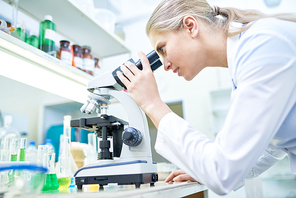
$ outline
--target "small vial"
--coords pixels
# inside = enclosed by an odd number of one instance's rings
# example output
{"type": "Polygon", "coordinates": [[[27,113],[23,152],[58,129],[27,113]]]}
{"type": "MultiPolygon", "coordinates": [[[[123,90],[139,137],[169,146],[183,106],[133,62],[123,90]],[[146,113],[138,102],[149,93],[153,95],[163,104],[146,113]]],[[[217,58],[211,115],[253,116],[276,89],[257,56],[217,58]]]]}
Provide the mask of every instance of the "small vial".
{"type": "Polygon", "coordinates": [[[25,138],[21,138],[20,144],[19,155],[19,161],[25,161],[26,159],[26,149],[27,139],[25,138]]]}
{"type": "Polygon", "coordinates": [[[93,75],[94,69],[94,60],[92,55],[91,54],[91,47],[87,46],[83,46],[82,50],[83,58],[83,63],[84,71],[87,73],[91,75],[93,75]]]}
{"type": "Polygon", "coordinates": [[[70,65],[72,65],[72,54],[70,48],[70,42],[66,40],[61,40],[60,43],[60,48],[57,55],[57,58],[66,63],[70,65]]]}
{"type": "Polygon", "coordinates": [[[73,52],[73,56],[72,65],[77,68],[82,70],[84,69],[83,66],[83,59],[82,48],[78,45],[73,45],[72,48],[73,52]]]}

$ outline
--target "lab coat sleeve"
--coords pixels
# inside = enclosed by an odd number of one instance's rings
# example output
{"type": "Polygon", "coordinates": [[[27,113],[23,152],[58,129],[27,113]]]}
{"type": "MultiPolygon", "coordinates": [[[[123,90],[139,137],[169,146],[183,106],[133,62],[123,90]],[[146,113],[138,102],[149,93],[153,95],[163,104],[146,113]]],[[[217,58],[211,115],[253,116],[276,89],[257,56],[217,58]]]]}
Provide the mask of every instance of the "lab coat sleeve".
{"type": "MultiPolygon", "coordinates": [[[[277,162],[282,159],[288,154],[281,149],[280,149],[270,144],[268,147],[262,154],[256,162],[256,163],[251,169],[245,177],[246,178],[251,178],[259,176],[261,174],[272,166],[277,162]]],[[[238,183],[238,184],[233,190],[235,191],[244,186],[244,180],[238,183]]]]}
{"type": "MultiPolygon", "coordinates": [[[[218,134],[214,142],[209,140],[204,134],[195,130],[184,120],[172,112],[163,117],[159,125],[157,139],[155,146],[156,151],[198,181],[202,183],[217,194],[223,195],[228,193],[237,186],[254,166],[275,135],[288,113],[296,101],[295,94],[290,94],[295,91],[296,81],[296,52],[295,47],[291,43],[273,32],[270,33],[259,33],[256,35],[245,35],[241,42],[240,46],[235,55],[234,64],[236,67],[235,81],[237,88],[233,93],[231,105],[222,130],[218,134]]],[[[266,167],[273,165],[266,160],[266,167]]]]}

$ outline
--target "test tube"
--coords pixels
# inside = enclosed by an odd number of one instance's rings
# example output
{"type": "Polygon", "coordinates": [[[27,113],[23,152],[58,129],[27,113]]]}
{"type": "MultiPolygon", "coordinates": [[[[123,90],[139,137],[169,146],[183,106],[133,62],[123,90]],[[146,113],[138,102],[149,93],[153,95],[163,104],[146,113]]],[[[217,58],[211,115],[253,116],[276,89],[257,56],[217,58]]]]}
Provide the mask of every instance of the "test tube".
{"type": "Polygon", "coordinates": [[[39,145],[38,148],[38,157],[37,164],[38,166],[42,166],[48,168],[49,164],[48,163],[49,159],[48,158],[48,146],[46,145],[39,145]]]}
{"type": "Polygon", "coordinates": [[[25,161],[26,159],[26,149],[27,139],[25,138],[21,138],[20,144],[19,155],[19,161],[25,161]]]}
{"type": "Polygon", "coordinates": [[[17,139],[11,139],[10,146],[10,154],[11,158],[10,161],[17,161],[18,157],[17,159],[17,155],[19,147],[19,140],[17,139]]]}
{"type": "Polygon", "coordinates": [[[0,161],[10,161],[9,156],[10,158],[9,153],[9,146],[10,142],[9,140],[11,139],[2,138],[1,141],[1,157],[0,155],[1,160],[0,161]]]}

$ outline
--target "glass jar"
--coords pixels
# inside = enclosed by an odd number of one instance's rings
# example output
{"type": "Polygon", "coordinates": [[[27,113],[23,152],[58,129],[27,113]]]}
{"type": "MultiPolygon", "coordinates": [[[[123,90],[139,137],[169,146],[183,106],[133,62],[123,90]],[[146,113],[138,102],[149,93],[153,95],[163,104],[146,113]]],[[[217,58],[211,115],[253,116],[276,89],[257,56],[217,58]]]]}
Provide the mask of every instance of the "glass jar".
{"type": "Polygon", "coordinates": [[[77,68],[81,70],[84,70],[83,65],[83,57],[82,50],[80,46],[76,44],[77,45],[73,45],[72,47],[73,53],[73,60],[72,65],[77,68]]]}
{"type": "Polygon", "coordinates": [[[72,54],[70,48],[70,42],[66,40],[61,40],[60,43],[60,48],[57,55],[57,58],[66,63],[70,65],[72,65],[72,54]]]}
{"type": "Polygon", "coordinates": [[[82,50],[83,58],[83,63],[84,71],[87,73],[91,75],[93,75],[94,69],[94,60],[92,55],[91,54],[91,47],[87,46],[83,46],[82,50]]]}
{"type": "Polygon", "coordinates": [[[101,74],[101,69],[98,63],[99,63],[99,59],[98,58],[94,58],[95,65],[94,66],[94,76],[97,76],[101,74]]]}

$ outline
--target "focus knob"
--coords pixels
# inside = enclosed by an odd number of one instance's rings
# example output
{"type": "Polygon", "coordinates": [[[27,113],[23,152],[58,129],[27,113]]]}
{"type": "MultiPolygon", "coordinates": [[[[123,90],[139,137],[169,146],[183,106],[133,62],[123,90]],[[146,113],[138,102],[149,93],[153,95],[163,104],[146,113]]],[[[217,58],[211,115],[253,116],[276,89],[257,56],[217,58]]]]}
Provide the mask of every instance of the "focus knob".
{"type": "Polygon", "coordinates": [[[125,129],[123,134],[122,135],[122,139],[123,143],[129,146],[137,146],[141,143],[142,139],[142,135],[140,131],[132,127],[129,127],[125,129]]]}

